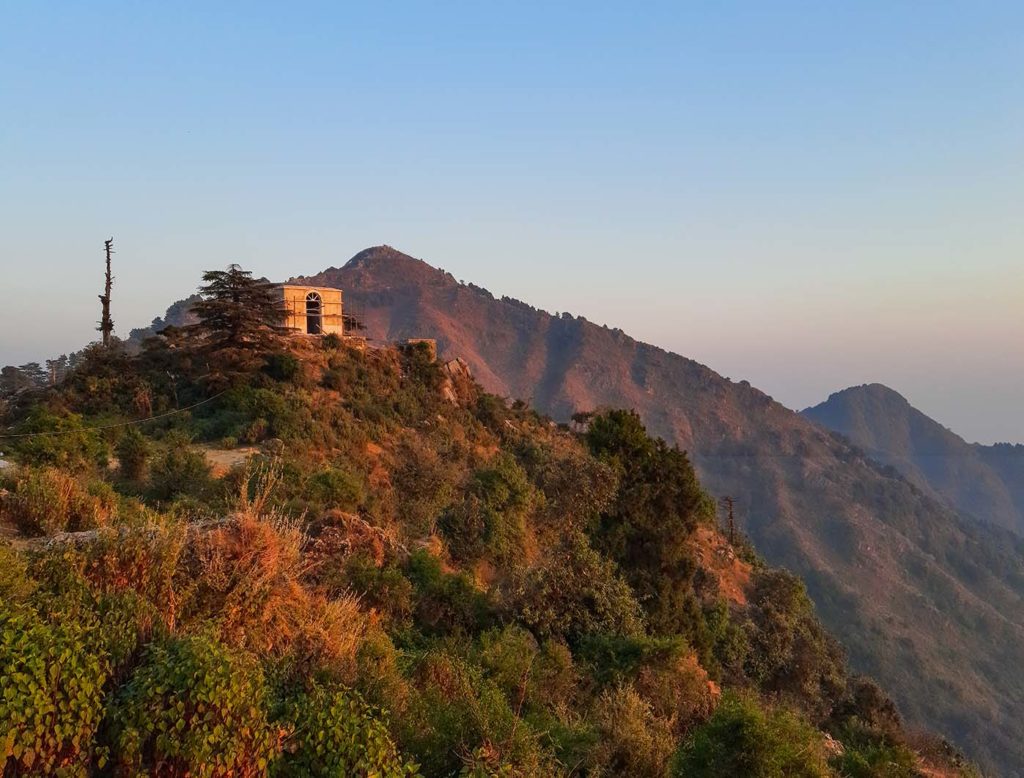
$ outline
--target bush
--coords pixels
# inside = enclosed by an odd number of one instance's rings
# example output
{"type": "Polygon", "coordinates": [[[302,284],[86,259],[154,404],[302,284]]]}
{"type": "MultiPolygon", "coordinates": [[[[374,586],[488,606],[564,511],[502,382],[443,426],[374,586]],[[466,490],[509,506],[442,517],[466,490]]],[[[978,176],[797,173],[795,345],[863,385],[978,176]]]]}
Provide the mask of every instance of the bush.
{"type": "Polygon", "coordinates": [[[199,498],[209,493],[213,483],[210,466],[203,453],[191,448],[189,438],[177,434],[168,436],[166,449],[152,465],[148,491],[150,497],[157,500],[168,501],[180,496],[199,498]]]}
{"type": "Polygon", "coordinates": [[[15,476],[12,492],[0,495],[0,513],[23,533],[30,536],[48,535],[63,531],[78,531],[96,528],[107,523],[115,511],[115,498],[108,486],[99,481],[86,488],[74,477],[65,471],[51,467],[24,469],[15,476]]]}
{"type": "Polygon", "coordinates": [[[148,440],[137,428],[132,426],[127,428],[117,445],[116,452],[122,477],[130,481],[142,481],[145,477],[148,464],[151,454],[151,446],[148,440]]]}
{"type": "Polygon", "coordinates": [[[0,597],[0,713],[0,766],[5,774],[70,775],[86,776],[94,758],[102,768],[106,756],[95,749],[94,739],[103,714],[103,687],[109,674],[109,664],[102,650],[97,650],[98,627],[94,619],[64,617],[48,623],[27,606],[12,606],[0,597]]]}
{"type": "Polygon", "coordinates": [[[397,499],[397,514],[407,535],[413,537],[420,537],[433,533],[439,518],[455,497],[453,464],[442,459],[435,448],[413,436],[404,436],[399,445],[392,477],[397,499]]]}
{"type": "Polygon", "coordinates": [[[787,711],[762,708],[754,699],[728,694],[708,722],[697,729],[680,750],[676,760],[674,774],[680,778],[718,778],[722,776],[747,776],[751,778],[825,778],[830,775],[820,734],[797,716],[787,711]]]}
{"type": "Polygon", "coordinates": [[[326,508],[337,508],[344,511],[356,511],[366,498],[365,490],[361,479],[349,472],[337,469],[328,469],[317,473],[309,479],[309,497],[320,503],[326,508]]]}
{"type": "Polygon", "coordinates": [[[661,778],[665,775],[675,747],[675,742],[668,723],[656,716],[648,703],[629,684],[606,690],[596,702],[594,718],[600,740],[591,758],[597,767],[613,775],[626,775],[638,778],[661,778]]]}
{"type": "Polygon", "coordinates": [[[251,655],[231,650],[210,636],[198,635],[151,645],[144,662],[120,691],[111,714],[111,731],[121,768],[130,774],[160,766],[162,773],[213,777],[265,775],[276,752],[276,738],[266,716],[266,692],[262,670],[251,655]]]}
{"type": "Polygon", "coordinates": [[[450,574],[443,571],[439,560],[422,548],[412,554],[409,560],[407,573],[415,588],[414,609],[415,620],[420,628],[429,633],[463,632],[473,634],[488,626],[494,616],[487,596],[476,588],[471,578],[465,573],[450,574]]]}
{"type": "Polygon", "coordinates": [[[531,629],[540,638],[556,637],[573,642],[590,633],[609,633],[628,636],[639,636],[643,631],[640,609],[629,586],[617,575],[614,565],[591,548],[584,536],[574,535],[561,546],[551,550],[548,557],[537,567],[533,568],[513,582],[507,594],[506,602],[511,614],[531,629]]]}
{"type": "Polygon", "coordinates": [[[366,705],[357,694],[339,688],[333,689],[315,686],[312,690],[288,701],[285,707],[284,718],[292,732],[284,744],[284,754],[274,766],[273,774],[283,776],[376,776],[380,778],[399,778],[418,775],[417,765],[403,761],[379,713],[366,705]]]}
{"type": "Polygon", "coordinates": [[[366,619],[355,597],[347,594],[331,599],[305,586],[301,577],[309,570],[301,552],[305,537],[295,524],[272,517],[261,517],[242,512],[229,523],[200,535],[189,547],[186,562],[179,574],[188,579],[189,593],[180,621],[200,624],[212,621],[217,627],[220,639],[230,645],[269,655],[284,662],[281,670],[299,677],[323,670],[342,680],[348,680],[354,670],[356,653],[366,628],[366,619]]]}
{"type": "Polygon", "coordinates": [[[618,564],[646,610],[652,630],[665,634],[685,632],[691,620],[687,612],[687,600],[692,597],[692,577],[696,567],[688,540],[700,519],[709,513],[709,503],[684,452],[648,436],[637,414],[631,411],[610,411],[592,419],[585,439],[592,453],[614,468],[619,474],[619,491],[611,507],[604,512],[591,534],[595,548],[618,564]]]}
{"type": "Polygon", "coordinates": [[[480,667],[456,653],[453,641],[446,641],[445,647],[432,650],[422,656],[413,673],[414,692],[408,711],[401,721],[404,741],[410,753],[414,754],[428,775],[453,775],[471,759],[486,775],[552,775],[555,771],[549,755],[541,746],[539,734],[517,715],[518,700],[511,701],[494,682],[486,678],[480,667]]]}
{"type": "Polygon", "coordinates": [[[717,691],[713,690],[707,673],[693,653],[669,657],[665,662],[652,663],[641,668],[633,684],[644,699],[649,702],[655,714],[666,723],[675,736],[682,736],[694,726],[707,720],[715,708],[717,691]]]}
{"type": "Polygon", "coordinates": [[[97,432],[86,427],[80,415],[67,412],[53,412],[40,404],[31,409],[26,419],[17,428],[17,434],[43,433],[37,436],[16,440],[12,447],[22,463],[43,466],[48,465],[74,469],[91,468],[106,461],[107,449],[97,432]]]}
{"type": "Polygon", "coordinates": [[[291,354],[287,353],[272,353],[266,359],[265,364],[263,369],[265,373],[275,380],[283,382],[287,381],[291,381],[300,373],[300,364],[297,358],[291,354]]]}
{"type": "Polygon", "coordinates": [[[93,591],[103,594],[114,594],[130,590],[167,610],[176,599],[173,578],[185,541],[185,527],[179,524],[134,526],[103,529],[94,539],[80,551],[82,573],[93,591]]]}
{"type": "Polygon", "coordinates": [[[0,543],[0,602],[12,603],[22,601],[28,597],[35,589],[36,585],[28,573],[28,566],[22,557],[13,548],[0,543]]]}
{"type": "Polygon", "coordinates": [[[790,573],[780,570],[766,570],[758,573],[754,581],[750,610],[753,626],[746,666],[748,676],[758,682],[763,690],[783,695],[806,710],[816,718],[826,718],[845,692],[846,674],[842,649],[816,619],[811,602],[801,581],[790,573]]]}
{"type": "Polygon", "coordinates": [[[526,517],[537,497],[525,472],[512,456],[503,454],[495,458],[488,467],[475,471],[469,485],[467,499],[443,518],[441,528],[454,555],[463,559],[473,559],[485,553],[497,560],[504,561],[521,557],[524,541],[526,517]]]}
{"type": "Polygon", "coordinates": [[[395,622],[404,622],[412,614],[413,585],[396,566],[389,564],[378,567],[366,553],[357,553],[348,558],[345,564],[345,578],[353,591],[359,595],[364,606],[375,609],[383,616],[395,622]]]}
{"type": "Polygon", "coordinates": [[[886,738],[856,722],[850,722],[839,731],[838,738],[843,746],[843,751],[831,760],[831,766],[845,778],[914,778],[921,774],[916,767],[918,761],[914,752],[905,745],[886,738]]]}
{"type": "Polygon", "coordinates": [[[559,451],[525,442],[519,448],[527,470],[542,492],[545,499],[540,516],[551,528],[583,531],[594,524],[600,514],[610,508],[618,489],[618,473],[614,468],[576,447],[566,451],[559,451]]]}

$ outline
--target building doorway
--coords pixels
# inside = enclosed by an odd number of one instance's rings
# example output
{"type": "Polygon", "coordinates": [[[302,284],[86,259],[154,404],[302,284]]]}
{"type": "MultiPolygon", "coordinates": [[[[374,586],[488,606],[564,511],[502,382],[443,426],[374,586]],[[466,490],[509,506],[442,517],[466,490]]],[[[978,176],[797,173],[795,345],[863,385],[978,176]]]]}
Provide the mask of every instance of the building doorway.
{"type": "Polygon", "coordinates": [[[307,334],[316,335],[322,334],[322,301],[320,295],[316,292],[311,292],[306,295],[306,330],[307,334]]]}

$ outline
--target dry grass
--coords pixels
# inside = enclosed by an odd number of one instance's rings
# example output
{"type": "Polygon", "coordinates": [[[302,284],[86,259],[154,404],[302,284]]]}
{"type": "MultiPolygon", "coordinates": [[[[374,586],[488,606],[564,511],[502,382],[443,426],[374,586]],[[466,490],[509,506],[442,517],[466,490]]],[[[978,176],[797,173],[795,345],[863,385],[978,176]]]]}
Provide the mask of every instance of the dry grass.
{"type": "Polygon", "coordinates": [[[245,478],[233,513],[226,523],[197,537],[188,550],[185,568],[192,581],[187,609],[191,618],[200,620],[214,614],[224,641],[261,653],[290,658],[301,665],[326,666],[345,680],[355,673],[356,654],[367,630],[367,615],[360,609],[358,598],[350,594],[329,598],[309,583],[315,562],[305,552],[310,544],[298,521],[281,517],[270,508],[270,499],[277,482],[276,472],[271,469],[255,475],[255,489],[248,488],[254,479],[245,478]]]}
{"type": "Polygon", "coordinates": [[[0,491],[0,517],[26,536],[48,535],[63,531],[78,531],[96,528],[108,524],[116,510],[112,499],[92,494],[73,476],[57,468],[21,468],[13,475],[11,491],[0,491]]]}

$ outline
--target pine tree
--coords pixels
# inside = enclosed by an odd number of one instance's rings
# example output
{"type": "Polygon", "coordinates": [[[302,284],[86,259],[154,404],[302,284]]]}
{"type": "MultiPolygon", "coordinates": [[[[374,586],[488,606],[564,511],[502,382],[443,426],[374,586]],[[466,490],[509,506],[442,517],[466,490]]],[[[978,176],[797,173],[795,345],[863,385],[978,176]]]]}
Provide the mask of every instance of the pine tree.
{"type": "Polygon", "coordinates": [[[252,278],[252,274],[234,263],[225,270],[211,270],[203,274],[204,284],[199,290],[202,299],[193,305],[192,312],[199,318],[196,323],[182,328],[197,366],[205,366],[205,379],[210,385],[227,386],[262,367],[267,356],[280,351],[287,328],[283,326],[285,311],[283,301],[278,298],[273,283],[252,278]]]}

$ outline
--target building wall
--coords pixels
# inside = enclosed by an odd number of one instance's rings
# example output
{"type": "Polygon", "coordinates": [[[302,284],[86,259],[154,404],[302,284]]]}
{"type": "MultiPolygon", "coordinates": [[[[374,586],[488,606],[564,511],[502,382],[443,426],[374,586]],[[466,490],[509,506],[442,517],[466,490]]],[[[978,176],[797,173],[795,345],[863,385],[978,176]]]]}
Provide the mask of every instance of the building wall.
{"type": "Polygon", "coordinates": [[[299,333],[307,333],[306,297],[311,292],[319,293],[321,300],[321,334],[331,334],[344,335],[342,290],[331,288],[289,285],[282,285],[278,288],[286,309],[285,326],[299,333]]]}

